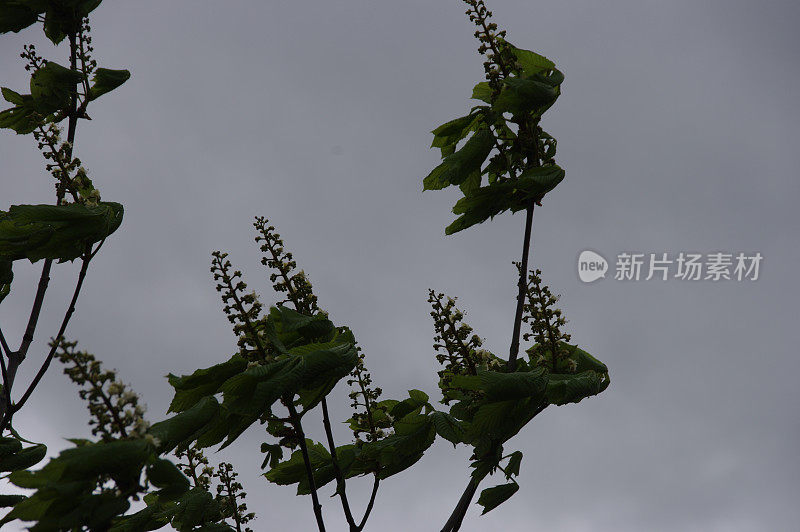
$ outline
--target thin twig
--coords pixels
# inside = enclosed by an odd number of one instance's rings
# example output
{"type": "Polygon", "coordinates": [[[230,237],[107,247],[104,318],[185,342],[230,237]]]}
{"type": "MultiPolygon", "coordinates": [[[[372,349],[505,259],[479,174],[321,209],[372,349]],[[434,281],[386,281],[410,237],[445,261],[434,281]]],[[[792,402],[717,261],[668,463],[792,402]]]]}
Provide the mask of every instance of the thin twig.
{"type": "MultiPolygon", "coordinates": [[[[44,299],[50,280],[50,273],[53,259],[45,259],[37,290],[32,308],[26,328],[19,348],[16,353],[12,353],[8,356],[20,359],[16,365],[19,365],[25,358],[28,350],[33,340],[44,299]]],[[[13,373],[17,370],[15,366],[12,371],[11,382],[13,386],[14,377],[13,373]]]]}
{"type": "Polygon", "coordinates": [[[9,345],[8,345],[4,336],[2,332],[2,328],[0,328],[0,347],[5,351],[6,355],[6,356],[10,356],[11,352],[9,345]]]}
{"type": "Polygon", "coordinates": [[[516,367],[516,361],[519,350],[519,342],[521,326],[521,321],[523,312],[527,273],[533,218],[535,204],[532,200],[526,211],[526,222],[518,288],[517,303],[509,357],[507,366],[508,370],[513,372],[516,367]]]}
{"type": "Polygon", "coordinates": [[[0,365],[2,370],[3,390],[3,396],[2,400],[6,406],[11,404],[10,389],[8,378],[8,374],[5,359],[7,355],[10,351],[1,330],[0,331],[0,365]]]}
{"type": "Polygon", "coordinates": [[[375,473],[373,486],[370,498],[363,517],[361,521],[358,526],[357,531],[362,531],[373,508],[376,497],[377,492],[380,484],[380,479],[377,473],[375,473]]]}
{"type": "Polygon", "coordinates": [[[293,403],[293,397],[284,398],[284,402],[290,414],[291,422],[297,435],[305,467],[311,493],[314,512],[316,519],[318,528],[320,532],[325,532],[325,527],[322,512],[322,508],[318,498],[316,483],[314,477],[310,459],[300,418],[293,403]]]}
{"type": "MultiPolygon", "coordinates": [[[[441,531],[442,532],[457,532],[460,528],[464,518],[469,508],[470,503],[476,492],[479,484],[480,483],[471,476],[466,488],[453,511],[441,531]]],[[[530,418],[529,421],[533,419],[549,405],[546,403],[539,406],[530,418]]]]}
{"type": "Polygon", "coordinates": [[[333,466],[337,482],[337,492],[340,498],[347,522],[351,531],[358,531],[359,529],[355,523],[345,490],[345,479],[339,464],[332,432],[326,398],[321,400],[323,413],[323,422],[333,466]]]}
{"type": "Polygon", "coordinates": [[[34,337],[34,333],[37,325],[46,291],[50,280],[50,274],[52,263],[52,259],[46,259],[43,266],[32,308],[21,344],[17,351],[10,350],[3,337],[4,349],[8,358],[7,372],[4,378],[5,398],[0,403],[0,417],[2,421],[0,425],[0,433],[6,426],[6,419],[10,420],[12,410],[10,394],[14,384],[17,370],[24,360],[34,337]]]}
{"type": "Polygon", "coordinates": [[[472,499],[478,487],[478,482],[473,478],[471,477],[462,495],[453,511],[441,531],[442,532],[455,532],[459,529],[472,499]]]}
{"type": "Polygon", "coordinates": [[[75,310],[77,301],[91,260],[88,249],[84,255],[81,268],[70,304],[62,321],[61,325],[49,352],[45,360],[36,375],[19,401],[12,406],[10,404],[0,425],[0,433],[10,422],[12,416],[23,407],[46,372],[54,356],[56,350],[62,339],[68,324],[75,310]]]}

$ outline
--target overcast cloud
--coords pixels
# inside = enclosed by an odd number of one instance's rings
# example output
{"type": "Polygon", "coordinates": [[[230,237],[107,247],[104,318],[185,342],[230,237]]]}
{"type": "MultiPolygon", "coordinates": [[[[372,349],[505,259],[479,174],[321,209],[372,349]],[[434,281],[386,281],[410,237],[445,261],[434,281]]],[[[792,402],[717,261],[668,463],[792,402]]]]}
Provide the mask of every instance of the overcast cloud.
{"type": "MultiPolygon", "coordinates": [[[[507,445],[524,452],[520,492],[501,508],[481,518],[478,505],[469,512],[463,531],[792,531],[800,520],[800,433],[797,342],[798,268],[798,68],[800,5],[796,2],[582,1],[536,2],[489,0],[489,7],[512,43],[551,57],[566,75],[562,96],[542,123],[559,141],[558,161],[568,176],[535,213],[532,261],[561,299],[574,341],[610,366],[612,385],[603,394],[576,405],[548,409],[507,445]],[[764,257],[758,281],[615,281],[612,276],[587,285],[576,277],[576,256],[591,248],[613,261],[619,252],[760,252],[764,257]]],[[[163,419],[172,393],[163,375],[187,373],[227,359],[236,346],[208,271],[211,250],[226,250],[265,302],[274,301],[250,227],[254,215],[265,215],[276,225],[335,322],[353,328],[377,384],[396,399],[415,387],[438,399],[426,289],[431,287],[457,297],[470,323],[495,353],[506,355],[514,312],[515,270],[525,217],[507,215],[450,238],[443,235],[457,192],[422,192],[421,180],[439,161],[428,131],[468,109],[471,86],[483,78],[482,61],[461,1],[341,1],[106,2],[93,15],[94,44],[100,66],[131,69],[131,81],[93,105],[92,122],[81,122],[75,149],[106,199],[125,204],[125,221],[94,262],[69,333],[145,397],[152,421],[163,419]]],[[[383,483],[368,531],[439,530],[466,484],[468,451],[439,440],[417,466],[383,483]]],[[[234,461],[243,478],[257,530],[315,530],[310,501],[259,477],[261,431],[255,427],[236,446],[211,457],[234,461]]],[[[88,436],[87,416],[74,387],[54,366],[16,423],[24,437],[48,443],[51,455],[68,445],[62,438],[88,436]]],[[[50,202],[52,186],[31,138],[0,131],[0,205],[50,202]]],[[[28,383],[65,309],[77,265],[58,266],[33,348],[17,382],[28,383]]],[[[22,333],[39,268],[19,264],[13,294],[0,308],[3,331],[17,343],[22,333]]],[[[23,43],[44,41],[38,28],[0,37],[0,84],[20,91],[28,85],[20,54],[23,43]]],[[[322,499],[330,530],[344,530],[340,507],[327,486],[322,499]]],[[[334,419],[349,417],[343,384],[334,393],[334,419]]],[[[371,481],[353,482],[351,500],[363,509],[371,481]]],[[[63,62],[65,51],[42,46],[46,57],[63,62]]],[[[344,424],[335,429],[342,444],[351,436],[344,424]]]]}

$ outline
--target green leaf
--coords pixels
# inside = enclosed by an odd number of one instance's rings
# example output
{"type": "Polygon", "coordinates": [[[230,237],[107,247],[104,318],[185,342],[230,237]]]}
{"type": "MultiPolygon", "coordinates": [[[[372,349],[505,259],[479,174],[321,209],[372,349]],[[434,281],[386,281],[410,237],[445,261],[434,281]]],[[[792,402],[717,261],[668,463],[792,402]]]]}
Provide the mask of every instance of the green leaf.
{"type": "Polygon", "coordinates": [[[455,119],[440,126],[432,131],[434,138],[430,147],[439,147],[443,158],[453,154],[459,142],[463,139],[470,133],[486,127],[486,109],[480,107],[473,110],[469,115],[455,119]]]}
{"type": "Polygon", "coordinates": [[[494,104],[492,108],[501,113],[509,112],[513,115],[517,115],[543,107],[548,107],[554,103],[559,94],[558,90],[549,84],[538,80],[515,78],[511,77],[503,80],[504,87],[494,104]]]}
{"type": "Polygon", "coordinates": [[[587,371],[594,371],[600,373],[608,373],[608,367],[603,363],[585,351],[574,345],[566,344],[562,342],[562,347],[566,348],[567,357],[575,361],[576,365],[575,370],[576,373],[587,371]]]}
{"type": "Polygon", "coordinates": [[[55,44],[59,44],[68,34],[76,31],[80,26],[81,20],[97,7],[101,2],[101,0],[51,0],[47,2],[47,9],[45,14],[44,31],[49,40],[55,44]]]}
{"type": "Polygon", "coordinates": [[[483,101],[486,103],[491,103],[492,90],[488,82],[484,81],[485,82],[480,82],[474,86],[471,98],[483,101]]]}
{"type": "Polygon", "coordinates": [[[45,65],[34,72],[31,78],[30,85],[31,92],[37,112],[45,116],[60,110],[65,110],[69,108],[71,98],[76,92],[76,85],[82,81],[83,76],[81,72],[64,67],[49,60],[45,65]]]}
{"type": "Polygon", "coordinates": [[[2,437],[0,440],[0,460],[6,457],[17,453],[22,450],[22,444],[20,440],[16,438],[10,437],[2,437]]]}
{"type": "MultiPolygon", "coordinates": [[[[389,410],[389,414],[396,420],[401,420],[406,416],[413,413],[418,414],[422,408],[428,405],[429,397],[427,394],[418,390],[408,390],[409,398],[402,401],[395,401],[389,410]]],[[[390,404],[390,401],[382,401],[381,404],[390,404]]]]}
{"type": "Polygon", "coordinates": [[[335,386],[340,380],[349,374],[358,362],[358,354],[354,344],[347,342],[328,349],[324,349],[306,353],[302,355],[304,372],[301,386],[297,393],[300,397],[300,402],[306,410],[312,408],[322,400],[335,386]]]}
{"type": "Polygon", "coordinates": [[[59,205],[12,205],[7,213],[0,211],[0,261],[11,261],[28,258],[32,263],[44,258],[57,260],[61,262],[75,259],[84,252],[87,246],[105,238],[114,232],[121,223],[124,211],[120,203],[103,203],[93,206],[77,204],[59,205]]]}
{"type": "Polygon", "coordinates": [[[109,530],[109,532],[141,532],[157,530],[167,525],[172,515],[166,515],[161,510],[160,506],[149,506],[138,512],[117,518],[109,530]]]}
{"type": "Polygon", "coordinates": [[[443,147],[458,141],[466,134],[465,130],[475,119],[475,114],[471,114],[450,121],[441,125],[432,131],[434,138],[430,147],[443,147]]]}
{"type": "Polygon", "coordinates": [[[516,57],[516,65],[522,72],[525,77],[529,77],[542,72],[555,69],[555,63],[543,56],[535,52],[518,48],[506,42],[505,44],[511,49],[516,57]]]}
{"type": "Polygon", "coordinates": [[[21,95],[10,89],[5,87],[0,90],[4,99],[10,103],[17,105],[23,105],[25,102],[25,98],[21,95]]]}
{"type": "Polygon", "coordinates": [[[205,430],[202,437],[198,439],[198,445],[202,447],[213,445],[226,438],[222,448],[227,447],[250,426],[270,411],[273,404],[283,396],[292,396],[298,392],[304,381],[306,370],[303,357],[293,356],[265,365],[252,367],[243,372],[228,379],[220,388],[224,395],[224,400],[219,414],[205,430]]]}
{"type": "Polygon", "coordinates": [[[0,0],[0,33],[17,32],[37,22],[39,14],[44,11],[43,2],[33,2],[22,0],[0,0]]]}
{"type": "MultiPolygon", "coordinates": [[[[46,465],[44,470],[52,466],[55,472],[61,472],[60,478],[69,479],[76,479],[106,475],[116,479],[123,479],[137,478],[145,462],[152,454],[152,449],[146,440],[139,439],[133,440],[121,440],[91,444],[65,450],[60,453],[58,457],[46,465]]],[[[46,480],[49,476],[45,473],[41,477],[46,480]]],[[[14,483],[14,473],[10,477],[14,483]]]]}
{"type": "Polygon", "coordinates": [[[476,170],[469,175],[459,186],[462,193],[466,196],[470,195],[480,188],[482,178],[480,170],[476,170]]]}
{"type": "Polygon", "coordinates": [[[210,493],[199,487],[196,487],[185,493],[179,500],[172,521],[172,526],[178,530],[197,530],[194,528],[203,525],[210,521],[216,521],[220,518],[219,505],[210,493]]]}
{"type": "Polygon", "coordinates": [[[540,201],[542,197],[560,183],[564,178],[565,172],[557,164],[527,169],[516,179],[492,183],[484,187],[480,187],[458,201],[453,208],[453,213],[462,215],[446,228],[445,233],[450,235],[487,220],[507,210],[514,212],[524,209],[533,201],[540,201]]]}
{"type": "Polygon", "coordinates": [[[163,454],[184,443],[207,424],[217,413],[220,405],[214,397],[205,397],[189,409],[161,422],[155,424],[150,427],[150,433],[160,441],[159,449],[163,454]]]}
{"type": "Polygon", "coordinates": [[[509,373],[490,371],[480,371],[478,376],[481,382],[481,388],[485,393],[486,400],[492,402],[513,399],[531,398],[537,401],[544,397],[547,384],[546,372],[544,368],[538,368],[532,371],[509,373]]]}
{"type": "Polygon", "coordinates": [[[168,412],[181,412],[191,407],[204,397],[216,394],[222,384],[230,378],[244,371],[247,367],[247,361],[239,355],[235,355],[227,361],[205,369],[199,369],[190,375],[178,377],[171,374],[167,375],[169,382],[176,391],[168,412]]]}
{"type": "Polygon", "coordinates": [[[89,444],[63,451],[40,470],[34,471],[21,470],[10,474],[8,478],[19,487],[37,490],[34,494],[18,504],[3,519],[0,524],[16,519],[27,521],[39,521],[35,529],[52,530],[68,530],[85,526],[93,530],[107,529],[112,519],[130,508],[126,497],[119,497],[109,492],[97,494],[93,493],[98,484],[110,479],[123,491],[138,485],[142,469],[146,461],[152,457],[152,448],[146,440],[138,439],[89,444]]]}
{"type": "Polygon", "coordinates": [[[161,488],[157,493],[160,500],[171,500],[181,495],[190,489],[190,483],[188,479],[175,464],[168,460],[164,459],[157,459],[155,462],[147,467],[147,476],[149,481],[156,487],[161,488]]]}
{"type": "Polygon", "coordinates": [[[26,497],[22,495],[0,495],[0,507],[11,507],[26,499],[26,497]]]}
{"type": "MultiPolygon", "coordinates": [[[[305,463],[300,449],[293,452],[289,460],[279,463],[269,471],[263,475],[268,481],[280,485],[284,485],[299,484],[304,481],[307,483],[307,479],[305,463]]],[[[306,444],[312,471],[316,471],[326,466],[331,463],[331,456],[327,449],[321,443],[317,443],[309,439],[306,439],[306,444]]],[[[298,495],[303,494],[303,490],[298,485],[298,495]]],[[[310,493],[310,489],[306,487],[306,493],[310,493]]],[[[324,484],[317,484],[318,488],[324,484]]],[[[315,473],[315,482],[317,479],[315,473]]]]}
{"type": "Polygon", "coordinates": [[[67,68],[53,62],[49,62],[34,72],[30,82],[31,94],[23,95],[7,88],[2,89],[3,98],[16,106],[0,112],[0,127],[12,129],[19,134],[26,134],[31,132],[48,120],[54,119],[52,115],[58,111],[66,111],[69,107],[72,98],[76,93],[76,85],[81,82],[83,75],[78,71],[67,68]]]}
{"type": "MultiPolygon", "coordinates": [[[[0,112],[0,128],[5,128],[14,130],[18,134],[26,134],[30,133],[43,123],[44,117],[38,114],[35,108],[32,95],[19,95],[21,103],[12,108],[0,112]]],[[[8,89],[4,89],[4,96],[6,95],[6,91],[13,92],[8,89]]]]}
{"type": "Polygon", "coordinates": [[[284,354],[293,347],[313,342],[328,341],[336,334],[334,327],[325,314],[305,315],[283,306],[271,307],[264,331],[275,348],[284,354]]]}
{"type": "MultiPolygon", "coordinates": [[[[546,395],[546,399],[550,404],[559,405],[579,402],[583,399],[600,393],[606,389],[610,383],[608,367],[590,354],[574,345],[560,342],[559,349],[563,355],[556,369],[558,371],[549,374],[546,395]]],[[[536,354],[536,345],[526,350],[531,360],[536,354]]]]}
{"type": "Polygon", "coordinates": [[[275,468],[283,457],[283,448],[277,444],[269,444],[265,442],[261,444],[261,452],[266,455],[261,467],[263,469],[268,466],[271,468],[275,468]]]}
{"type": "Polygon", "coordinates": [[[474,446],[483,446],[506,442],[520,431],[540,410],[544,403],[544,398],[529,397],[521,399],[511,399],[492,402],[484,401],[476,410],[466,434],[466,440],[474,446]]]}
{"type": "Polygon", "coordinates": [[[437,434],[443,438],[453,443],[454,447],[459,443],[464,442],[464,430],[461,422],[451,415],[447,413],[438,411],[434,411],[430,417],[437,434]]]}
{"type": "Polygon", "coordinates": [[[552,190],[564,179],[565,173],[563,169],[557,165],[549,165],[538,167],[530,168],[523,171],[518,178],[518,188],[524,192],[529,198],[541,198],[543,195],[552,190]]]}
{"type": "Polygon", "coordinates": [[[302,382],[304,374],[303,360],[299,356],[280,360],[264,366],[257,366],[250,368],[244,372],[231,378],[222,385],[221,389],[224,394],[223,405],[226,411],[239,418],[238,424],[229,426],[227,434],[228,438],[224,446],[229,445],[244,430],[270,410],[271,406],[279,399],[286,395],[293,395],[302,382]]]}
{"type": "Polygon", "coordinates": [[[103,95],[115,89],[120,86],[130,78],[130,72],[127,70],[115,70],[102,68],[98,68],[95,72],[93,79],[93,84],[90,89],[88,96],[89,100],[94,100],[103,95]]]}
{"type": "Polygon", "coordinates": [[[5,457],[0,460],[0,471],[5,472],[10,472],[14,471],[25,470],[39,463],[46,456],[47,448],[44,444],[40,444],[27,448],[13,454],[5,457]]]}
{"type": "Polygon", "coordinates": [[[604,374],[593,371],[585,371],[577,374],[550,374],[546,394],[547,400],[550,404],[557,405],[563,405],[569,403],[577,403],[585,398],[599,394],[607,388],[610,383],[610,380],[607,373],[604,374]]]}
{"type": "Polygon", "coordinates": [[[519,476],[521,461],[523,457],[523,453],[519,451],[516,451],[510,455],[508,463],[505,468],[506,477],[509,479],[513,476],[519,476]]]}
{"type": "Polygon", "coordinates": [[[462,148],[450,155],[423,180],[424,190],[436,190],[444,188],[449,185],[458,185],[465,181],[471,174],[480,168],[494,146],[495,139],[493,133],[486,127],[475,132],[466,142],[462,148]]]}
{"type": "Polygon", "coordinates": [[[429,400],[429,397],[427,393],[415,389],[411,389],[413,390],[408,390],[409,397],[420,405],[428,404],[429,400]]]}
{"type": "Polygon", "coordinates": [[[418,461],[435,440],[436,430],[430,417],[422,414],[412,413],[394,422],[395,433],[381,440],[365,443],[357,460],[372,461],[380,466],[379,478],[385,479],[406,469],[418,461]]]}
{"type": "Polygon", "coordinates": [[[481,515],[485,514],[503,503],[516,493],[519,489],[519,485],[515,483],[511,483],[488,488],[483,490],[478,500],[478,504],[484,507],[481,515]]]}

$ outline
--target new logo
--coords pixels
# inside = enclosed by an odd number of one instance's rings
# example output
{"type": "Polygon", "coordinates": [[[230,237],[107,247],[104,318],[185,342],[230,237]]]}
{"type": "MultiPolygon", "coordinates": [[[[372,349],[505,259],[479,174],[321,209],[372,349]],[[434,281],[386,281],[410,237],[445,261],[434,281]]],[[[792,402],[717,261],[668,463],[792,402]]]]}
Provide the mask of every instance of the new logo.
{"type": "Polygon", "coordinates": [[[583,250],[578,257],[578,273],[580,280],[586,283],[590,283],[605,277],[605,274],[608,270],[608,263],[604,257],[593,251],[589,250],[583,250]]]}

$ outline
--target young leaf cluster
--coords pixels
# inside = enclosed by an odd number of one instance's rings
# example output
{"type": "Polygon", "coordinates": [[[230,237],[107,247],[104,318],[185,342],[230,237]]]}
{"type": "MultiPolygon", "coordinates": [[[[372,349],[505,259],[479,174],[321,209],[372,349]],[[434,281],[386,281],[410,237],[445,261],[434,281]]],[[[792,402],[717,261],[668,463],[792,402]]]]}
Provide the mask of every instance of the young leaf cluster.
{"type": "Polygon", "coordinates": [[[150,431],[150,423],[143,418],[144,410],[137,395],[116,379],[116,372],[105,370],[91,353],[75,350],[76,343],[61,340],[57,357],[65,366],[64,372],[80,389],[78,395],[87,402],[91,418],[92,433],[98,440],[70,439],[74,446],[62,452],[37,471],[25,471],[45,456],[45,447],[40,445],[20,450],[17,439],[5,438],[0,444],[0,454],[7,449],[10,460],[3,459],[3,465],[13,471],[8,479],[18,487],[36,491],[30,496],[7,496],[3,499],[13,503],[13,508],[0,523],[5,524],[17,519],[36,523],[30,530],[90,530],[129,531],[152,530],[168,525],[179,531],[190,530],[251,531],[243,526],[254,518],[243,501],[246,496],[231,464],[221,463],[217,468],[211,467],[201,451],[191,448],[175,455],[178,460],[187,459],[187,463],[176,463],[159,450],[162,441],[150,431]],[[140,511],[125,515],[133,501],[142,500],[146,506],[140,511]],[[217,484],[212,494],[212,481],[217,484]]]}
{"type": "Polygon", "coordinates": [[[449,406],[449,419],[453,427],[454,443],[464,443],[474,447],[471,459],[472,479],[476,483],[500,469],[510,483],[483,490],[478,502],[488,512],[506,500],[520,488],[513,477],[518,474],[522,453],[518,451],[506,456],[503,451],[503,445],[547,406],[574,403],[603,391],[609,384],[607,367],[579,347],[565,343],[571,338],[560,330],[566,322],[560,310],[552,308],[558,300],[541,281],[541,271],[529,273],[523,320],[531,326],[532,334],[524,336],[527,341],[532,335],[537,342],[526,351],[530,359],[518,361],[512,373],[504,362],[487,351],[480,349],[481,341],[463,321],[464,314],[456,307],[454,299],[430,291],[429,296],[436,335],[434,349],[438,351],[437,359],[445,368],[439,372],[439,383],[443,396],[442,403],[449,406]]]}
{"type": "Polygon", "coordinates": [[[556,140],[538,126],[543,113],[552,106],[560,94],[564,76],[549,59],[534,52],[517,48],[505,40],[506,31],[497,31],[497,25],[489,20],[492,14],[485,6],[483,0],[465,0],[469,7],[466,13],[477,28],[475,35],[481,43],[478,50],[487,57],[484,66],[487,81],[478,83],[473,90],[473,98],[483,103],[472,108],[469,114],[445,123],[433,130],[434,138],[431,147],[440,148],[443,161],[423,180],[424,190],[436,190],[458,185],[464,196],[453,206],[453,213],[460,216],[445,229],[447,234],[455,233],[507,211],[516,212],[542,200],[543,196],[564,180],[564,171],[554,163],[556,140]]]}

